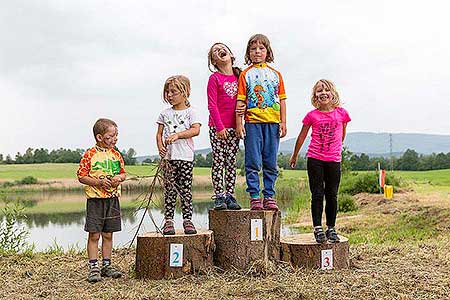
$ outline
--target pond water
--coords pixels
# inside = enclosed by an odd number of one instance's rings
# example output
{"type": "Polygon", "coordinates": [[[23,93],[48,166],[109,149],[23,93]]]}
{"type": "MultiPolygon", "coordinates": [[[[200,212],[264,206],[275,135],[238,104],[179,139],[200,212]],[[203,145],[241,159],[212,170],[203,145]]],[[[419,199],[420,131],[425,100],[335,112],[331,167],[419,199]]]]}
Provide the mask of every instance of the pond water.
{"type": "MultiPolygon", "coordinates": [[[[82,191],[63,192],[59,191],[47,191],[45,192],[10,193],[2,195],[1,206],[6,202],[11,203],[17,202],[24,206],[26,218],[20,220],[20,225],[26,228],[29,233],[27,243],[35,245],[37,251],[42,251],[56,244],[66,249],[73,247],[82,249],[86,247],[87,233],[83,230],[85,221],[85,208],[86,200],[82,191]]],[[[114,247],[125,247],[129,245],[144,214],[144,209],[139,209],[140,204],[145,201],[145,195],[140,192],[125,192],[120,199],[122,210],[122,231],[114,233],[114,247]]],[[[213,202],[207,192],[193,192],[193,222],[197,229],[208,229],[208,210],[213,207],[213,202]]],[[[150,215],[158,226],[162,226],[164,218],[162,201],[160,195],[156,195],[149,211],[144,218],[140,233],[155,231],[155,226],[151,220],[150,215]]],[[[176,228],[182,228],[182,221],[181,210],[178,206],[174,218],[176,228]]],[[[279,202],[282,217],[286,215],[287,208],[293,203],[285,202],[279,202]]],[[[287,226],[282,225],[281,236],[291,234],[293,230],[287,226]]],[[[248,208],[248,199],[239,202],[243,208],[248,208]]]]}

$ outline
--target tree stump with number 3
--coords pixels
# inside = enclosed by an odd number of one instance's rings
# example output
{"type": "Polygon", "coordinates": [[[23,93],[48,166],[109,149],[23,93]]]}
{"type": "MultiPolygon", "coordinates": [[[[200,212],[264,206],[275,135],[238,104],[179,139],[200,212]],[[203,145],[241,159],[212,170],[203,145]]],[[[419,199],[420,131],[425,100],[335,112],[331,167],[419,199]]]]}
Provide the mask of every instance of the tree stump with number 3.
{"type": "Polygon", "coordinates": [[[293,267],[321,268],[344,269],[349,267],[349,246],[348,239],[339,235],[340,241],[339,243],[327,243],[319,244],[315,241],[313,233],[310,234],[300,234],[288,236],[281,238],[281,260],[290,263],[293,267]],[[328,251],[323,252],[323,250],[332,250],[328,251]]]}
{"type": "Polygon", "coordinates": [[[142,278],[151,279],[178,278],[188,274],[194,274],[208,271],[213,265],[213,255],[215,247],[213,232],[209,230],[198,230],[198,234],[186,235],[181,231],[177,231],[175,235],[165,236],[155,232],[143,234],[137,238],[136,259],[136,277],[140,279],[142,278]]]}

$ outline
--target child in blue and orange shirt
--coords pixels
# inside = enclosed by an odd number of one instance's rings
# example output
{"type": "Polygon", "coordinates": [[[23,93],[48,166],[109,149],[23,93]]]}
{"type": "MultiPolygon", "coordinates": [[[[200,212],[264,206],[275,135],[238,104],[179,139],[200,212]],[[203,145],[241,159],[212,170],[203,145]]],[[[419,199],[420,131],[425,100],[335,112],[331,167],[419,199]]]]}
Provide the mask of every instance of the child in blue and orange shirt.
{"type": "Polygon", "coordinates": [[[286,135],[286,97],[283,79],[280,72],[266,64],[274,61],[274,57],[269,40],[265,35],[257,34],[251,37],[248,42],[245,57],[246,64],[252,64],[248,68],[244,69],[240,75],[238,85],[236,130],[239,137],[244,138],[245,152],[245,168],[247,187],[247,191],[250,195],[250,205],[252,210],[278,210],[274,186],[278,175],[277,162],[277,156],[280,138],[286,135]],[[259,172],[262,166],[264,190],[262,190],[263,201],[260,197],[260,187],[259,172]],[[245,102],[245,126],[242,125],[241,110],[242,105],[238,102],[245,102]]]}

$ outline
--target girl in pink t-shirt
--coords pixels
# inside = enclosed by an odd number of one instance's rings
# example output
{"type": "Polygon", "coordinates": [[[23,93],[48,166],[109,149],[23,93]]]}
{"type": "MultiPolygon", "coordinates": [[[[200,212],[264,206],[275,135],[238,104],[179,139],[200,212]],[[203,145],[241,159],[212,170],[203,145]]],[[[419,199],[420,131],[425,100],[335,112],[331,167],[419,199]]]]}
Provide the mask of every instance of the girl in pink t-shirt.
{"type": "Polygon", "coordinates": [[[212,164],[211,173],[215,196],[215,205],[214,209],[218,210],[227,209],[232,209],[236,210],[241,209],[234,196],[234,192],[236,176],[236,158],[239,147],[239,139],[236,134],[235,108],[237,100],[236,99],[240,69],[232,66],[235,59],[230,49],[224,43],[216,43],[211,46],[208,55],[208,66],[210,71],[214,72],[209,78],[207,90],[209,117],[209,131],[212,150],[212,164]]]}
{"type": "Polygon", "coordinates": [[[310,128],[312,127],[311,141],[308,148],[307,155],[307,168],[310,188],[312,196],[311,206],[315,240],[319,243],[323,243],[327,240],[332,243],[339,242],[339,238],[334,227],[337,213],[337,197],[341,174],[340,166],[342,146],[346,133],[346,129],[347,123],[351,120],[347,111],[340,106],[339,96],[334,84],[330,80],[321,79],[314,86],[312,91],[311,100],[312,105],[316,108],[308,113],[303,120],[303,126],[298,136],[290,162],[291,169],[295,167],[298,154],[302,146],[310,128]],[[327,228],[326,232],[323,231],[321,222],[323,209],[323,200],[324,196],[326,201],[325,211],[327,228]]]}

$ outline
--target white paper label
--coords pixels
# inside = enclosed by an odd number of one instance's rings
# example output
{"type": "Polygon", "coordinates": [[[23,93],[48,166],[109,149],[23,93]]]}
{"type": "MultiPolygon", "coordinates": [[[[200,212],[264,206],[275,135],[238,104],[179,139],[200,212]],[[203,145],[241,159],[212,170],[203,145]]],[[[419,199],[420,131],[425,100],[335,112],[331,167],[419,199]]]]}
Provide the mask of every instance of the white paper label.
{"type": "Polygon", "coordinates": [[[329,250],[322,250],[321,253],[321,268],[322,270],[326,270],[333,269],[333,254],[332,249],[327,249],[329,250]]]}
{"type": "Polygon", "coordinates": [[[262,219],[251,219],[251,241],[261,241],[263,240],[263,236],[262,219]]]}
{"type": "Polygon", "coordinates": [[[170,267],[182,267],[183,259],[183,244],[170,244],[170,267]]]}

